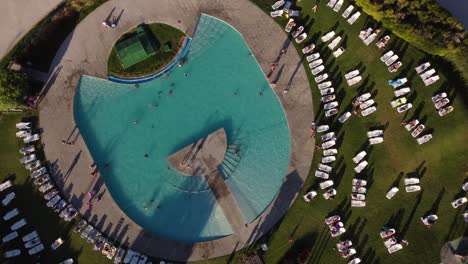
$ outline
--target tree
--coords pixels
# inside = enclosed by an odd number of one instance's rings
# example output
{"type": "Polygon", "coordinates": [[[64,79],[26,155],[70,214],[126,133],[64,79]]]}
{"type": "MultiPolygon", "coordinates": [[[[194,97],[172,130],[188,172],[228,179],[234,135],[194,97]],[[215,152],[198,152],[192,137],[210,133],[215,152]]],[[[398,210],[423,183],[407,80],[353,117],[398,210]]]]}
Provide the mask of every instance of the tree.
{"type": "Polygon", "coordinates": [[[19,102],[25,90],[27,82],[27,76],[24,74],[19,72],[7,70],[0,70],[0,101],[7,102],[19,102]]]}

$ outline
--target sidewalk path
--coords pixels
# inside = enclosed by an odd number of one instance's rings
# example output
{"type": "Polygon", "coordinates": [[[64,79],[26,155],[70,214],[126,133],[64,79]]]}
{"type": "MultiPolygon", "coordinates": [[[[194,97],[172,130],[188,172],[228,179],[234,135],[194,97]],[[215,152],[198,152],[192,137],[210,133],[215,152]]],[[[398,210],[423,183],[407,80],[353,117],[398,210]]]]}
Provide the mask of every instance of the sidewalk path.
{"type": "Polygon", "coordinates": [[[78,208],[82,214],[98,228],[113,239],[121,241],[127,246],[146,254],[172,260],[191,261],[216,257],[230,254],[250,244],[263,235],[284,215],[294,200],[308,175],[313,154],[314,143],[309,137],[308,129],[313,119],[313,111],[311,93],[305,70],[302,65],[301,58],[291,44],[286,54],[282,56],[280,65],[284,64],[282,75],[275,89],[277,95],[286,113],[291,137],[291,157],[287,174],[278,195],[258,218],[247,226],[242,226],[240,232],[217,240],[198,243],[186,243],[161,239],[156,235],[147,233],[123,213],[115,203],[102,181],[90,175],[92,160],[88,150],[75,125],[73,114],[73,99],[80,76],[84,74],[107,79],[107,59],[116,40],[123,34],[143,22],[148,23],[157,22],[169,24],[191,35],[202,12],[221,19],[232,25],[242,34],[264,72],[268,72],[271,64],[277,57],[287,37],[283,30],[266,14],[248,0],[227,1],[215,0],[112,0],[107,2],[92,13],[79,24],[60,49],[51,68],[49,81],[44,89],[45,96],[40,105],[40,125],[43,130],[42,138],[46,156],[56,172],[53,176],[56,182],[70,202],[78,208]],[[93,188],[97,188],[102,195],[101,201],[94,204],[92,213],[86,212],[86,193],[93,188]],[[117,28],[112,30],[100,25],[115,6],[114,14],[123,13],[117,28]],[[68,138],[77,138],[75,145],[64,145],[61,141],[68,138]],[[289,83],[289,92],[283,95],[283,90],[289,83]]]}
{"type": "Polygon", "coordinates": [[[59,5],[63,0],[6,0],[1,2],[0,28],[0,32],[2,36],[0,39],[0,60],[17,44],[17,42],[25,35],[42,19],[59,5]]]}

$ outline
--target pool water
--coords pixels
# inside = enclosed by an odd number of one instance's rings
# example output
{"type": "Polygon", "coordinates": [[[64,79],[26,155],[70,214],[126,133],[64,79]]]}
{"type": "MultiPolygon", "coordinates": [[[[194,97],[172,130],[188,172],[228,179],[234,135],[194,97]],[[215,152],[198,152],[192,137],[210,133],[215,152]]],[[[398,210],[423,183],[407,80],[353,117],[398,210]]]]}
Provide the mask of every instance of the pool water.
{"type": "Polygon", "coordinates": [[[221,128],[225,129],[229,144],[240,145],[237,157],[230,149],[219,168],[243,215],[246,222],[250,223],[260,215],[276,196],[286,175],[290,154],[289,130],[284,112],[279,101],[265,79],[262,71],[239,32],[224,22],[209,16],[201,15],[187,57],[187,63],[181,68],[176,67],[167,78],[162,78],[138,85],[121,84],[88,76],[82,76],[74,100],[74,113],[76,122],[93,158],[98,165],[108,189],[118,206],[133,220],[147,231],[169,239],[192,242],[213,240],[233,233],[230,225],[216,199],[203,177],[188,177],[178,173],[168,165],[167,157],[187,145],[221,128]]]}

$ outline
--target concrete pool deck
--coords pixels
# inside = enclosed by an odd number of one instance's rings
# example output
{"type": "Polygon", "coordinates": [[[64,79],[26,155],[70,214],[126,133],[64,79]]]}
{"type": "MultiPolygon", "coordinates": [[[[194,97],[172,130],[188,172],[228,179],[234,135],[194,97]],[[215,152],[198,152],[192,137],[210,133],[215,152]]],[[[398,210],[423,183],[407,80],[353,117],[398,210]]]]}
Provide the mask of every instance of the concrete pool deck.
{"type": "MultiPolygon", "coordinates": [[[[306,74],[299,55],[291,44],[279,62],[282,74],[276,85],[275,91],[285,111],[290,129],[291,155],[287,173],[282,186],[274,200],[256,220],[248,225],[239,222],[235,215],[240,214],[238,207],[232,204],[234,216],[228,218],[235,219],[235,234],[216,240],[205,242],[187,243],[163,239],[144,230],[124,214],[113,200],[100,177],[91,176],[92,158],[74,122],[73,111],[73,99],[81,74],[107,79],[107,59],[115,41],[124,33],[142,23],[160,22],[174,26],[192,36],[200,14],[204,13],[221,19],[233,26],[242,34],[264,72],[268,72],[271,64],[277,57],[288,39],[283,30],[266,14],[248,0],[230,1],[206,0],[164,0],[160,1],[142,0],[133,1],[111,0],[101,6],[82,21],[64,43],[58,52],[51,68],[50,77],[44,88],[44,96],[40,101],[40,126],[43,130],[42,139],[46,156],[49,161],[54,180],[72,204],[77,207],[86,219],[112,239],[121,241],[125,246],[155,257],[181,261],[193,261],[227,255],[250,244],[270,230],[286,212],[296,197],[309,173],[315,143],[309,137],[308,129],[314,117],[310,89],[306,74]],[[100,198],[100,202],[94,202],[92,211],[86,211],[87,192],[94,189],[100,198]],[[116,29],[107,28],[100,25],[114,8],[113,14],[119,21],[116,29]],[[62,140],[71,141],[72,145],[62,144],[62,140]],[[288,93],[283,93],[284,87],[288,87],[288,93]]],[[[210,185],[219,184],[219,177],[214,177],[210,185]]],[[[229,207],[233,200],[227,199],[225,206],[229,207]]],[[[214,194],[221,197],[222,193],[214,194]]]]}

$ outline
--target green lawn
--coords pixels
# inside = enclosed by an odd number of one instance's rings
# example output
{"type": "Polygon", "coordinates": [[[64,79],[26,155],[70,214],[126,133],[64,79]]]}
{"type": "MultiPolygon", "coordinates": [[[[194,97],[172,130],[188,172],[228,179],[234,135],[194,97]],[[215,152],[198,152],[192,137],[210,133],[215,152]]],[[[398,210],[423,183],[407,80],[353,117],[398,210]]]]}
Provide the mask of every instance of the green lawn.
{"type": "MultiPolygon", "coordinates": [[[[19,114],[14,114],[0,113],[0,176],[2,182],[8,178],[12,180],[14,184],[12,188],[0,193],[1,200],[8,193],[13,190],[16,194],[16,198],[6,207],[1,207],[0,212],[1,218],[7,212],[14,208],[18,208],[21,214],[6,222],[2,220],[2,224],[0,227],[0,236],[4,236],[11,232],[9,229],[12,224],[24,217],[28,224],[18,231],[20,238],[33,230],[37,230],[40,236],[42,242],[46,248],[40,255],[40,263],[58,263],[68,258],[72,258],[79,263],[94,264],[105,263],[105,257],[91,249],[93,248],[71,230],[77,219],[71,223],[67,223],[60,219],[56,213],[46,207],[46,203],[41,194],[33,184],[29,176],[30,173],[20,164],[19,159],[23,156],[17,151],[25,145],[21,140],[15,138],[16,129],[15,124],[23,119],[37,123],[37,116],[35,113],[19,114]],[[67,242],[55,251],[51,250],[50,246],[59,236],[67,242]]],[[[0,263],[35,263],[37,257],[30,257],[18,237],[12,241],[2,245],[0,250],[2,254],[0,263]],[[7,251],[13,249],[20,249],[22,252],[22,257],[14,258],[9,261],[3,260],[3,252],[7,251]]],[[[42,150],[38,150],[36,154],[43,160],[42,150]]],[[[41,149],[41,144],[37,143],[35,147],[41,149]]]]}
{"type": "MultiPolygon", "coordinates": [[[[386,66],[378,59],[384,52],[376,48],[375,42],[366,47],[358,37],[359,31],[368,26],[378,27],[374,21],[363,13],[354,25],[350,25],[340,16],[350,1],[345,1],[339,15],[326,6],[328,1],[321,1],[315,14],[310,10],[316,1],[301,1],[297,3],[302,10],[301,25],[305,25],[309,37],[298,49],[309,43],[318,44],[320,53],[326,60],[326,70],[333,78],[333,84],[340,101],[340,112],[333,121],[324,119],[319,100],[320,96],[315,82],[311,81],[315,115],[320,124],[330,124],[338,134],[339,150],[332,176],[339,195],[331,202],[319,197],[306,204],[299,196],[276,229],[262,239],[268,243],[269,249],[265,257],[266,263],[345,263],[334,248],[339,238],[332,238],[323,222],[325,217],[337,211],[343,218],[347,231],[341,238],[351,239],[356,246],[358,256],[366,263],[438,263],[441,246],[447,241],[461,236],[467,231],[461,215],[465,208],[453,209],[450,204],[453,199],[465,195],[461,187],[467,175],[467,128],[466,88],[448,63],[438,58],[430,57],[388,32],[392,39],[387,47],[391,48],[402,58],[403,66],[397,73],[389,73],[386,66]],[[366,117],[352,116],[343,126],[335,120],[343,113],[349,110],[352,99],[366,91],[376,94],[377,112],[366,117]],[[357,176],[353,169],[355,165],[351,159],[367,142],[366,130],[378,126],[386,126],[384,143],[367,149],[369,165],[366,171],[357,176]],[[411,98],[413,107],[407,114],[399,114],[390,105],[394,93],[386,81],[397,77],[407,77],[412,91],[406,98],[411,98]],[[434,138],[424,145],[418,145],[406,130],[399,125],[401,120],[417,117],[425,123],[427,131],[432,131],[434,138]],[[408,240],[410,244],[402,250],[390,256],[378,234],[384,224],[393,227],[400,233],[399,238],[408,240]],[[367,179],[370,184],[366,208],[350,208],[351,179],[355,177],[367,179]],[[430,61],[442,79],[427,88],[413,70],[420,62],[430,61]],[[344,38],[341,44],[347,50],[336,60],[328,48],[318,38],[332,29],[344,38]],[[447,91],[455,109],[452,113],[442,118],[436,112],[430,97],[438,91],[447,91]],[[417,193],[405,193],[403,180],[407,176],[421,177],[422,191],[417,193]],[[343,74],[360,67],[363,81],[357,85],[348,88],[343,74]],[[440,219],[431,229],[427,229],[419,219],[428,211],[436,212],[440,219]],[[400,186],[400,192],[391,200],[385,199],[385,193],[394,185],[400,186]],[[295,242],[288,243],[290,236],[295,242]]],[[[316,149],[309,176],[300,195],[312,189],[317,190],[320,181],[313,175],[323,151],[316,149]]],[[[229,261],[240,261],[243,253],[208,261],[202,263],[225,263],[229,261]]],[[[254,0],[266,13],[271,11],[272,1],[254,0]]],[[[276,18],[283,28],[286,18],[276,18]]],[[[312,80],[308,65],[303,63],[312,80]]]]}
{"type": "MultiPolygon", "coordinates": [[[[160,49],[153,55],[138,63],[126,68],[123,67],[115,49],[113,48],[108,61],[108,71],[109,75],[113,75],[119,77],[131,77],[146,76],[156,72],[171,61],[178,52],[185,34],[181,31],[175,28],[165,24],[156,23],[148,25],[154,35],[160,44],[160,49]],[[171,49],[165,50],[164,45],[168,45],[171,49]]],[[[126,38],[126,35],[122,35],[121,39],[126,38]]],[[[128,33],[132,34],[132,31],[128,33]]]]}

